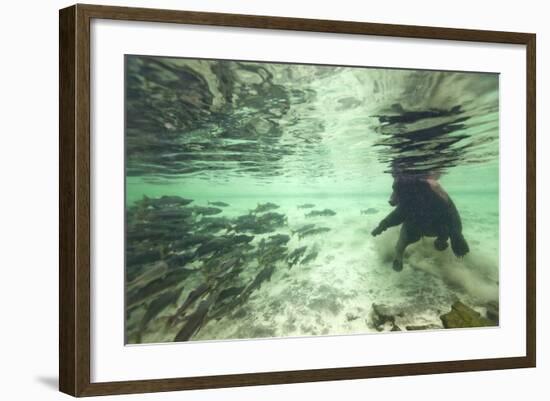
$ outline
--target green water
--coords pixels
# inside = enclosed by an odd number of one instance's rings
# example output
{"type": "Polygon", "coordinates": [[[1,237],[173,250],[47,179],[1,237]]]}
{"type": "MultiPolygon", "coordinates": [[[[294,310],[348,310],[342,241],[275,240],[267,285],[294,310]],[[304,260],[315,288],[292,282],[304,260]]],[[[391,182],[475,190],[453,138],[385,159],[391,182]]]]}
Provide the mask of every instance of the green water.
{"type": "Polygon", "coordinates": [[[126,256],[126,335],[128,343],[348,334],[395,330],[443,328],[442,316],[459,300],[492,326],[498,318],[499,205],[498,132],[498,75],[486,74],[126,56],[126,192],[127,219],[126,256]],[[429,177],[440,176],[439,182],[454,202],[462,220],[462,233],[469,246],[469,254],[458,259],[450,249],[436,251],[432,238],[425,237],[406,248],[402,272],[391,269],[400,228],[394,226],[375,238],[370,233],[393,208],[389,204],[394,177],[429,177]],[[159,201],[168,195],[188,199],[186,203],[159,201]],[[308,226],[321,231],[302,235],[300,229],[308,226]],[[273,203],[270,211],[258,211],[258,205],[273,203]],[[383,318],[379,305],[390,311],[391,318],[383,318]],[[193,245],[181,245],[195,238],[193,245]],[[224,202],[222,207],[208,202],[224,202]]]}

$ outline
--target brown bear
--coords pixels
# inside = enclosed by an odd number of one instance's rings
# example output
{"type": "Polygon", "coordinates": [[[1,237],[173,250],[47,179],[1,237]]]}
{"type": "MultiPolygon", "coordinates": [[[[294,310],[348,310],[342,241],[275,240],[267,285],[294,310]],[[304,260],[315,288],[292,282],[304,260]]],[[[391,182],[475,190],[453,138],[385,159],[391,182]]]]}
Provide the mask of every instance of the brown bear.
{"type": "Polygon", "coordinates": [[[393,192],[389,201],[390,205],[396,208],[381,221],[371,234],[377,236],[390,227],[402,224],[400,235],[395,248],[395,257],[392,268],[396,271],[401,271],[403,267],[403,253],[407,246],[418,241],[424,236],[435,237],[434,246],[437,250],[442,251],[448,247],[448,239],[450,239],[453,252],[458,257],[462,257],[469,252],[469,247],[462,233],[462,225],[460,216],[452,200],[433,176],[424,176],[405,175],[394,177],[393,192]]]}

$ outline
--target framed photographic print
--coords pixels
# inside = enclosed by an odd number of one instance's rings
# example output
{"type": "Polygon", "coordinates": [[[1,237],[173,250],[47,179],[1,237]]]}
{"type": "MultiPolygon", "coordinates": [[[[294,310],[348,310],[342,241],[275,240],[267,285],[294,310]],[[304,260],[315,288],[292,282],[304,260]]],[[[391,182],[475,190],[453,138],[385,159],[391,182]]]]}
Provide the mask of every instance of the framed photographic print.
{"type": "Polygon", "coordinates": [[[60,391],[76,396],[85,396],[531,367],[535,367],[535,34],[85,5],[76,5],[60,11],[60,391]]]}

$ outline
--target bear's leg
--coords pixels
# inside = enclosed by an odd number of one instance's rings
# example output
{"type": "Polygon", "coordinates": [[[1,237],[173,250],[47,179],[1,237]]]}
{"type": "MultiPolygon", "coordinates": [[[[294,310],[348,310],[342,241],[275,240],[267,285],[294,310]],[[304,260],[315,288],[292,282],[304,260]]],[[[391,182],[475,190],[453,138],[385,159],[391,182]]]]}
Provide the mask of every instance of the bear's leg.
{"type": "Polygon", "coordinates": [[[449,231],[450,237],[451,247],[454,253],[458,257],[462,257],[466,255],[469,251],[469,247],[462,233],[462,224],[460,216],[458,211],[456,207],[451,200],[449,211],[449,231]]]}
{"type": "Polygon", "coordinates": [[[453,251],[454,254],[458,257],[462,257],[466,255],[469,251],[469,247],[464,237],[461,233],[455,233],[455,234],[451,236],[451,247],[453,251]]]}
{"type": "Polygon", "coordinates": [[[436,250],[441,251],[443,251],[448,248],[448,235],[438,235],[434,242],[434,246],[436,250]]]}
{"type": "Polygon", "coordinates": [[[416,229],[408,222],[404,222],[401,228],[399,238],[395,248],[395,258],[393,262],[393,269],[396,271],[401,271],[403,268],[403,255],[405,250],[408,245],[418,241],[421,237],[420,232],[416,229]]]}

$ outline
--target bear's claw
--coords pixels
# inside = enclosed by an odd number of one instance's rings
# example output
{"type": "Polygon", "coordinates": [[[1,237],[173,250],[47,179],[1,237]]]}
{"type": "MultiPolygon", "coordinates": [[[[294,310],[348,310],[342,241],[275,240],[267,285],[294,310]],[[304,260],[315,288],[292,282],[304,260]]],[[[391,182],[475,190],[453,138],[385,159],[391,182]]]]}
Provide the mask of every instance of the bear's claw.
{"type": "Polygon", "coordinates": [[[458,257],[462,257],[466,255],[469,251],[469,247],[466,241],[463,236],[458,236],[460,237],[452,238],[451,241],[451,246],[454,254],[458,257]]]}

